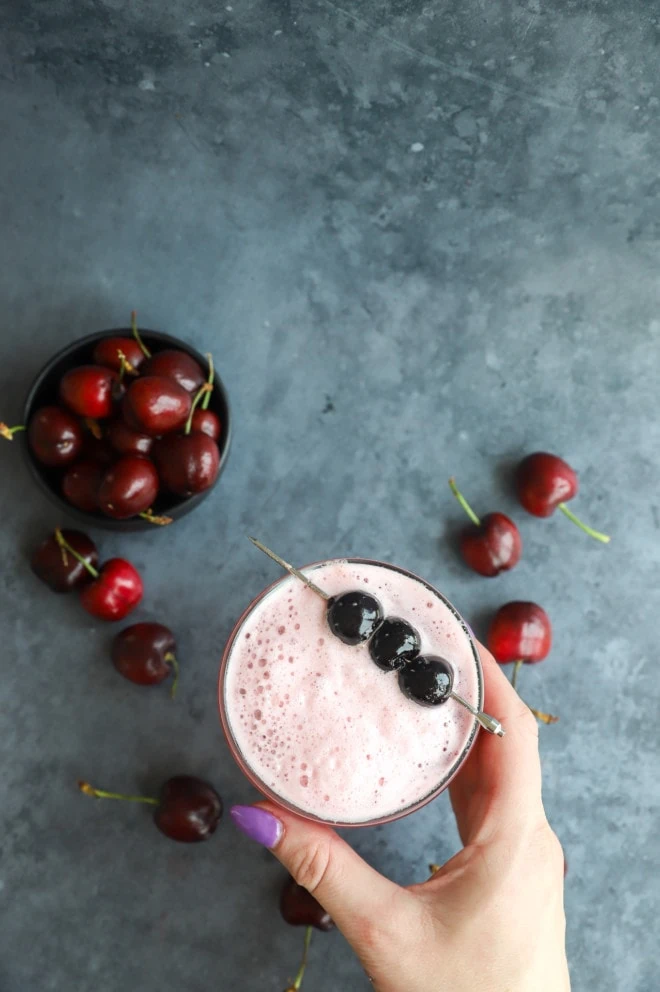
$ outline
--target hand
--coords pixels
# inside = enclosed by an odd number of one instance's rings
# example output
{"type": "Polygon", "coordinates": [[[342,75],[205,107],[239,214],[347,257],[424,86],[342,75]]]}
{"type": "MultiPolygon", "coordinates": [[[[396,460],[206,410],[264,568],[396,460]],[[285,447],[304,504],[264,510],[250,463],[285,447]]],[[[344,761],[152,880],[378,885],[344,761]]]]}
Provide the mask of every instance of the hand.
{"type": "Polygon", "coordinates": [[[486,710],[499,718],[507,731],[503,740],[481,732],[471,753],[449,790],[464,848],[425,883],[402,889],[371,868],[332,829],[303,820],[267,802],[253,807],[237,807],[231,812],[238,826],[270,848],[299,884],[307,888],[330,914],[349,941],[378,992],[571,992],[565,949],[565,921],[563,905],[563,852],[547,821],[542,804],[537,723],[526,705],[522,702],[490,654],[482,647],[486,710]]]}

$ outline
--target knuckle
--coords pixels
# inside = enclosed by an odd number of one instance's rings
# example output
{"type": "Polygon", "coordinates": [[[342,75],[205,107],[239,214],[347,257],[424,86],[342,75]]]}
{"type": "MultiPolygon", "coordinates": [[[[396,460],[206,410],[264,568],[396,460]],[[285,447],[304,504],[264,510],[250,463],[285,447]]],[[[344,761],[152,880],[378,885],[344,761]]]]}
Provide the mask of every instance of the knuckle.
{"type": "Polygon", "coordinates": [[[322,884],[327,875],[330,863],[330,844],[326,841],[320,840],[302,848],[294,854],[290,868],[291,873],[296,882],[313,895],[322,884]]]}
{"type": "Polygon", "coordinates": [[[533,741],[538,741],[539,735],[539,726],[536,718],[530,709],[525,703],[522,702],[516,715],[522,733],[527,737],[529,736],[533,741]]]}

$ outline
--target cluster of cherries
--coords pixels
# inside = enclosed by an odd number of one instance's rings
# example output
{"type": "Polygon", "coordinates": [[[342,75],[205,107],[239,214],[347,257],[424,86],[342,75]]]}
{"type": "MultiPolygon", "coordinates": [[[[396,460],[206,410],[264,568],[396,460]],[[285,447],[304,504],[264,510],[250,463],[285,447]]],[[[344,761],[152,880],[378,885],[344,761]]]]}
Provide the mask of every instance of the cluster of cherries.
{"type": "MultiPolygon", "coordinates": [[[[514,663],[512,682],[515,688],[520,667],[524,664],[541,662],[549,653],[552,641],[552,627],[547,612],[535,602],[513,601],[502,606],[495,614],[487,634],[487,645],[499,664],[514,663]]],[[[526,457],[519,463],[516,473],[516,489],[520,503],[527,512],[538,517],[550,517],[557,508],[587,534],[602,543],[608,543],[610,538],[583,523],[565,504],[578,493],[578,479],[575,470],[558,456],[544,452],[536,452],[526,457]]],[[[460,533],[460,547],[463,558],[473,570],[486,577],[493,577],[512,568],[519,562],[522,552],[522,540],[517,526],[506,514],[494,512],[479,518],[457,487],[453,478],[449,482],[450,488],[472,522],[460,533]]],[[[544,723],[554,723],[558,718],[532,708],[532,712],[544,723]]]]}
{"type": "Polygon", "coordinates": [[[219,471],[221,422],[216,414],[208,408],[214,380],[213,362],[209,355],[208,374],[190,354],[178,349],[168,349],[152,354],[141,339],[133,313],[133,337],[114,336],[102,339],[93,352],[93,364],[72,368],[63,375],[58,388],[59,405],[49,405],[36,410],[27,426],[0,426],[0,434],[11,440],[16,432],[26,430],[30,449],[39,463],[50,469],[62,469],[61,491],[68,503],[85,512],[100,512],[116,520],[139,516],[158,524],[170,523],[170,518],[153,514],[152,506],[161,491],[184,499],[212,487],[219,471]]]}
{"type": "Polygon", "coordinates": [[[405,620],[395,617],[384,618],[382,606],[376,598],[361,591],[350,591],[327,600],[327,618],[332,633],[346,644],[355,645],[369,641],[369,653],[375,664],[384,672],[398,672],[399,687],[405,696],[421,705],[432,706],[442,704],[448,699],[453,687],[453,670],[447,661],[437,656],[424,656],[420,655],[421,643],[419,633],[405,620]]]}

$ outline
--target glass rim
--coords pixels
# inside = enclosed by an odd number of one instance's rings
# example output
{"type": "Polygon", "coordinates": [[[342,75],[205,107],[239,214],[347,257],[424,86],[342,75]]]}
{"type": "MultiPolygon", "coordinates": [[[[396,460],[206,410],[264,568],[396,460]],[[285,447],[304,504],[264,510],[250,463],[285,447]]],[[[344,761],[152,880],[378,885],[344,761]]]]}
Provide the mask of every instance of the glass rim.
{"type": "MultiPolygon", "coordinates": [[[[251,601],[234,624],[223,650],[218,679],[218,702],[221,726],[232,757],[249,782],[267,799],[284,809],[304,819],[338,828],[355,828],[375,826],[396,821],[422,808],[432,801],[447,788],[458,772],[471,751],[479,731],[479,724],[475,717],[467,742],[442,780],[422,797],[399,811],[357,822],[348,822],[326,818],[303,809],[283,798],[263,781],[249,764],[233,734],[227,713],[225,694],[225,675],[236,639],[246,621],[259,604],[282,583],[292,577],[286,573],[267,586],[251,601]]],[[[484,699],[484,681],[482,664],[474,636],[466,622],[451,602],[430,583],[408,569],[379,560],[352,556],[342,556],[318,561],[302,566],[300,570],[305,572],[329,564],[342,562],[381,567],[398,572],[419,582],[443,603],[459,623],[468,640],[477,672],[478,694],[477,709],[483,709],[484,699]]]]}

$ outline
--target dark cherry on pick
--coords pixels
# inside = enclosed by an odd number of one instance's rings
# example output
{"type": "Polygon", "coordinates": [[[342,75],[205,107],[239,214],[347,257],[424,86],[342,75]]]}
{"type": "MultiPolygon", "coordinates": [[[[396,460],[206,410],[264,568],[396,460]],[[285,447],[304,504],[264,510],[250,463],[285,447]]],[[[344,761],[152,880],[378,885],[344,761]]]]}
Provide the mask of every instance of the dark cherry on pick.
{"type": "Polygon", "coordinates": [[[69,464],[77,458],[83,446],[83,433],[79,423],[69,412],[55,406],[47,406],[37,410],[32,417],[28,429],[28,443],[37,460],[48,467],[60,467],[69,464]]]}
{"type": "MultiPolygon", "coordinates": [[[[92,581],[92,577],[83,564],[76,559],[70,552],[63,553],[61,548],[54,535],[50,535],[34,552],[31,559],[31,568],[35,575],[56,593],[65,593],[92,581]]],[[[98,552],[95,544],[88,536],[78,530],[63,530],[63,537],[94,569],[98,563],[98,552]]]]}
{"type": "Polygon", "coordinates": [[[390,672],[401,668],[419,654],[421,644],[418,632],[406,621],[396,617],[386,617],[373,634],[369,643],[369,650],[371,658],[383,671],[390,672]]]}
{"type": "Polygon", "coordinates": [[[441,658],[432,656],[419,656],[401,668],[398,675],[399,685],[404,695],[415,702],[427,706],[435,706],[443,703],[448,699],[453,687],[453,671],[448,662],[441,658]]]}
{"type": "Polygon", "coordinates": [[[173,671],[173,667],[165,656],[174,654],[176,647],[175,637],[170,629],[162,624],[153,622],[140,622],[124,629],[115,637],[112,647],[112,660],[117,671],[130,681],[140,685],[156,685],[164,681],[173,671]]]}
{"type": "Polygon", "coordinates": [[[171,778],[163,784],[160,795],[160,803],[154,814],[154,820],[158,828],[168,837],[179,842],[192,843],[207,840],[215,831],[221,818],[223,807],[220,797],[213,787],[204,781],[193,776],[182,775],[171,778]]]}
{"type": "Polygon", "coordinates": [[[282,887],[280,898],[280,912],[286,923],[295,926],[311,926],[321,931],[326,932],[334,929],[335,925],[331,917],[311,894],[304,888],[296,883],[290,875],[282,887]]]}
{"type": "Polygon", "coordinates": [[[350,591],[339,596],[333,597],[327,602],[327,617],[330,628],[335,636],[347,644],[354,645],[366,641],[374,632],[383,619],[383,611],[380,603],[372,596],[361,591],[350,591]]]}

